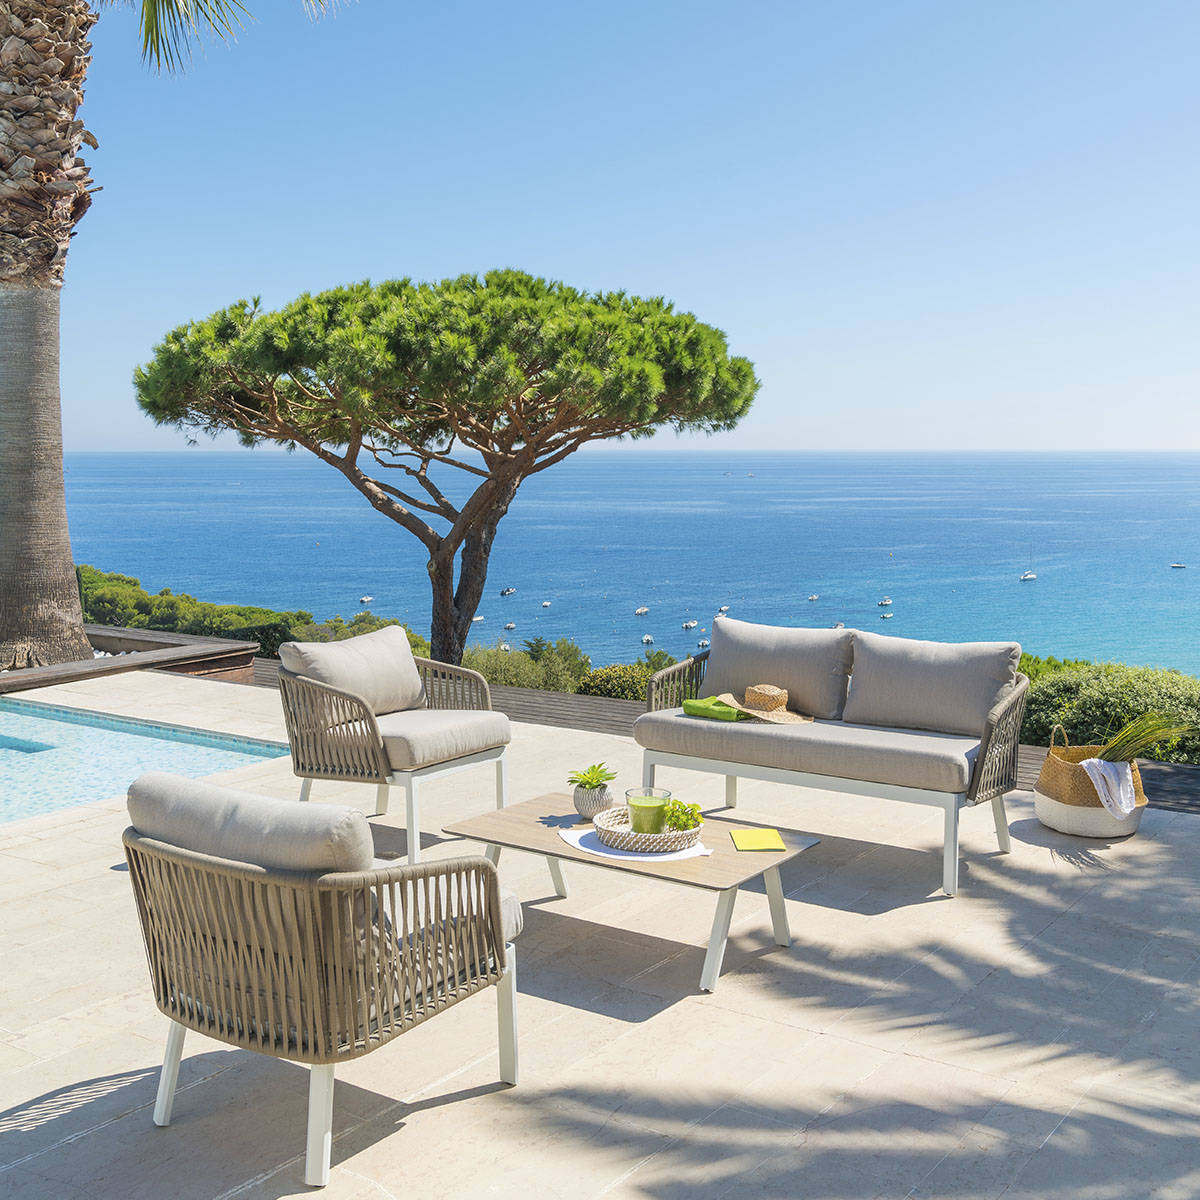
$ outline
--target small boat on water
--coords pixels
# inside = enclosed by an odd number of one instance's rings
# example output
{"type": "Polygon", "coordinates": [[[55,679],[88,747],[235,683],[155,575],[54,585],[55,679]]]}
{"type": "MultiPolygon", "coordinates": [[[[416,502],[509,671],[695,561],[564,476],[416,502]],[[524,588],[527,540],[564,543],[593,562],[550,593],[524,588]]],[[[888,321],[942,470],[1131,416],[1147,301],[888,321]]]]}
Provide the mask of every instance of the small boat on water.
{"type": "Polygon", "coordinates": [[[690,630],[696,628],[698,624],[698,620],[689,620],[682,623],[682,630],[690,630]]]}
{"type": "Polygon", "coordinates": [[[541,605],[542,608],[547,608],[551,607],[551,601],[543,601],[541,605]]]}
{"type": "Polygon", "coordinates": [[[729,606],[727,605],[719,606],[718,613],[723,614],[728,612],[729,606]]]}
{"type": "Polygon", "coordinates": [[[1021,571],[1021,583],[1030,583],[1038,577],[1033,571],[1021,571]]]}
{"type": "Polygon", "coordinates": [[[498,648],[503,652],[511,652],[511,647],[507,642],[502,642],[498,648]]]}
{"type": "Polygon", "coordinates": [[[881,614],[881,619],[890,619],[895,615],[891,612],[885,612],[881,614]]]}
{"type": "Polygon", "coordinates": [[[364,595],[359,598],[359,603],[364,605],[373,602],[373,596],[369,595],[364,595]]]}
{"type": "Polygon", "coordinates": [[[512,630],[516,628],[515,622],[509,622],[504,625],[504,630],[512,630]]]}
{"type": "Polygon", "coordinates": [[[514,587],[510,586],[501,590],[500,594],[503,598],[516,593],[517,589],[514,587]]]}
{"type": "Polygon", "coordinates": [[[697,644],[698,648],[703,649],[708,649],[710,645],[709,639],[700,639],[697,644]]]}
{"type": "Polygon", "coordinates": [[[877,602],[879,607],[890,607],[893,603],[891,596],[885,596],[877,602]]]}
{"type": "Polygon", "coordinates": [[[1171,569],[1186,569],[1186,564],[1179,562],[1173,562],[1169,564],[1171,569]]]}
{"type": "Polygon", "coordinates": [[[808,596],[808,601],[812,602],[814,601],[818,601],[820,598],[819,594],[814,593],[808,596]]]}
{"type": "Polygon", "coordinates": [[[830,628],[837,629],[845,627],[844,622],[838,621],[833,624],[830,628]]]}
{"type": "Polygon", "coordinates": [[[635,609],[634,615],[642,616],[648,614],[650,610],[647,606],[641,606],[635,609]]]}
{"type": "Polygon", "coordinates": [[[641,640],[643,644],[648,645],[653,644],[654,638],[648,634],[644,634],[641,640]]]}
{"type": "Polygon", "coordinates": [[[472,618],[472,622],[476,623],[484,621],[485,617],[482,615],[477,615],[472,618]]]}

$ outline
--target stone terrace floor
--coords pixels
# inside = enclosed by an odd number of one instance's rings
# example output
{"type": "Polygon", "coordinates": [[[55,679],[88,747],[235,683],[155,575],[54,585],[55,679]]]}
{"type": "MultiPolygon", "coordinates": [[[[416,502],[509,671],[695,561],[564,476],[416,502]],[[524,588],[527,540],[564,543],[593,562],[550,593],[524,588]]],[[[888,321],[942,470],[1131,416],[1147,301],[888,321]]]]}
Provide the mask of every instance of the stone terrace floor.
{"type": "MultiPolygon", "coordinates": [[[[998,855],[988,811],[964,813],[962,892],[952,901],[938,892],[940,814],[909,806],[743,781],[740,815],[818,834],[823,841],[783,870],[794,945],[775,949],[762,892],[739,898],[723,978],[712,996],[696,989],[712,908],[704,894],[574,865],[568,900],[553,899],[543,863],[508,851],[501,875],[525,900],[526,930],[518,945],[522,1083],[510,1089],[497,1080],[494,994],[488,991],[338,1072],[331,1197],[554,1197],[1057,1198],[1182,1200],[1200,1195],[1200,820],[1166,808],[1148,811],[1139,837],[1115,843],[1070,840],[1038,825],[1026,792],[1009,797],[1014,854],[998,855]]],[[[153,1004],[119,839],[126,818],[119,798],[0,827],[0,1195],[7,1197],[278,1197],[302,1194],[305,1070],[189,1034],[172,1127],[156,1130],[149,1119],[167,1024],[153,1004]]],[[[271,690],[141,672],[22,694],[30,698],[256,736],[283,736],[278,699],[271,690]]],[[[640,753],[627,736],[517,723],[509,771],[514,799],[561,788],[568,769],[602,759],[620,771],[619,788],[638,782],[640,753]]],[[[464,844],[437,834],[439,824],[491,805],[487,768],[429,784],[425,802],[427,856],[461,854],[464,844]]],[[[297,788],[286,758],[217,777],[262,793],[291,797],[297,788]]],[[[662,771],[662,782],[710,807],[720,803],[720,780],[662,771]]],[[[381,854],[405,853],[400,801],[373,825],[381,854]]],[[[372,805],[373,789],[317,784],[314,799],[372,805]]]]}

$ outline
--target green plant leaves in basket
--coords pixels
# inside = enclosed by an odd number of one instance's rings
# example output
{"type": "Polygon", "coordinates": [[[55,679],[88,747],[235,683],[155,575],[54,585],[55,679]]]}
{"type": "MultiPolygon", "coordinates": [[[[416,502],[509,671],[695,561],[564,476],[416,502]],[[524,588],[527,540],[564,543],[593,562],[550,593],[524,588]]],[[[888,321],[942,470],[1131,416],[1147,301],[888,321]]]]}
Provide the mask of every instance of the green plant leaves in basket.
{"type": "Polygon", "coordinates": [[[1103,760],[1115,762],[1128,762],[1145,755],[1163,742],[1172,743],[1181,737],[1193,732],[1193,727],[1153,713],[1144,713],[1125,724],[1100,750],[1097,757],[1103,760]]]}
{"type": "Polygon", "coordinates": [[[696,804],[688,804],[675,799],[669,799],[665,805],[665,813],[664,822],[667,829],[678,831],[684,831],[695,828],[702,823],[701,808],[696,804]]]}

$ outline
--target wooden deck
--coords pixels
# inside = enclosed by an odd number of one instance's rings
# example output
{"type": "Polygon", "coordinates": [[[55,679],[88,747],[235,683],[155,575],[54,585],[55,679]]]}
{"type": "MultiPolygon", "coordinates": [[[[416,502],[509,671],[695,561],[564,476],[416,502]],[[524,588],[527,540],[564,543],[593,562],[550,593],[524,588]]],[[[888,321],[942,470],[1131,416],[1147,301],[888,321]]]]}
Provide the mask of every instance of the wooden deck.
{"type": "MultiPolygon", "coordinates": [[[[632,737],[632,723],[644,710],[643,703],[511,687],[491,686],[494,707],[515,721],[632,737]]],[[[1142,762],[1140,768],[1148,803],[1154,807],[1200,815],[1200,767],[1195,766],[1142,762]]],[[[1032,790],[1046,754],[1045,747],[1021,745],[1017,787],[1032,790]]],[[[254,664],[254,684],[266,687],[277,687],[278,662],[258,657],[254,664]]]]}

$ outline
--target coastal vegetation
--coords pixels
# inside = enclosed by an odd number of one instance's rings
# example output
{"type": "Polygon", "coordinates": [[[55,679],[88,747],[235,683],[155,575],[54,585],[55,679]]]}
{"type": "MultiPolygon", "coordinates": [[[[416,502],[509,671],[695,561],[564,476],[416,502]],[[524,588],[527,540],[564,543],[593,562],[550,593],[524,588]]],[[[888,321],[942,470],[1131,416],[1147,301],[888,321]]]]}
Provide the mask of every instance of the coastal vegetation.
{"type": "MultiPolygon", "coordinates": [[[[95,149],[98,141],[77,117],[91,55],[88,37],[102,5],[81,0],[0,0],[5,116],[0,125],[0,563],[0,669],[17,669],[84,659],[91,655],[75,585],[63,483],[59,355],[60,296],[68,248],[96,190],[81,151],[85,144],[95,149]]],[[[236,0],[139,0],[143,56],[151,65],[172,69],[182,62],[192,41],[203,32],[231,38],[247,10],[236,0]]],[[[326,0],[302,0],[309,12],[323,11],[326,0]]]]}
{"type": "MultiPolygon", "coordinates": [[[[1187,726],[1147,755],[1164,762],[1200,763],[1200,678],[1174,671],[1024,654],[1019,669],[1032,679],[1020,740],[1030,745],[1048,745],[1053,725],[1061,722],[1073,744],[1104,744],[1129,721],[1151,712],[1175,726],[1187,726]]],[[[274,657],[281,641],[337,641],[401,622],[360,610],[347,620],[337,615],[318,621],[307,610],[280,611],[254,606],[210,603],[167,589],[150,595],[134,577],[102,572],[85,565],[77,570],[84,619],[93,623],[258,641],[265,656],[274,657]]],[[[647,651],[639,661],[592,667],[590,658],[572,639],[547,640],[538,636],[506,651],[498,645],[465,647],[462,662],[494,684],[642,702],[651,674],[676,661],[663,650],[647,651]]],[[[429,641],[405,627],[414,654],[429,657],[429,641]]]]}
{"type": "Polygon", "coordinates": [[[349,285],[299,299],[272,313],[246,300],[169,332],[134,378],[139,405],[158,423],[211,435],[232,430],[245,446],[272,443],[309,452],[341,474],[377,511],[414,535],[425,549],[432,596],[432,657],[459,664],[483,590],[496,531],[523,481],[597,440],[647,437],[660,428],[709,433],[732,428],[748,410],[759,386],[750,361],[730,355],[724,333],[659,298],[642,299],[623,292],[588,293],[511,269],[427,283],[399,280],[349,285]]]}

